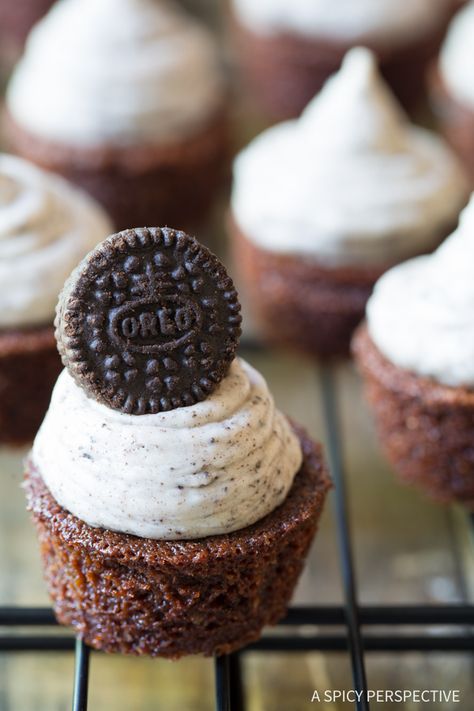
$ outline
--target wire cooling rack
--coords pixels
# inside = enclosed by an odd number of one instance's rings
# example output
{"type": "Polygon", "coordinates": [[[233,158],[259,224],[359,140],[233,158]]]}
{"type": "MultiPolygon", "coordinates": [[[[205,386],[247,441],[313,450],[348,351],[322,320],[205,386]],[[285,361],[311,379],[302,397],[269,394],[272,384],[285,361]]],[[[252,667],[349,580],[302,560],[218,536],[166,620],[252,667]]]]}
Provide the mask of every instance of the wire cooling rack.
{"type": "MultiPolygon", "coordinates": [[[[236,653],[215,659],[215,711],[246,711],[244,680],[242,672],[242,657],[249,652],[338,652],[348,654],[351,662],[354,689],[361,693],[353,707],[359,711],[366,711],[370,708],[367,699],[366,654],[373,652],[386,652],[395,654],[405,652],[438,652],[447,653],[474,652],[474,605],[361,606],[358,602],[358,588],[351,539],[351,529],[349,520],[335,377],[330,366],[321,366],[318,371],[320,382],[327,441],[327,454],[335,487],[332,497],[338,537],[339,559],[344,590],[344,604],[340,606],[291,607],[287,616],[280,624],[279,635],[265,636],[259,641],[236,653]],[[296,628],[302,625],[314,627],[311,635],[299,636],[296,628]],[[405,634],[398,629],[407,625],[419,628],[418,634],[405,634]],[[390,633],[369,631],[379,626],[388,629],[390,633]],[[437,626],[437,635],[428,634],[431,625],[437,626]],[[342,632],[330,633],[332,627],[342,628],[342,632]]],[[[87,711],[91,651],[80,639],[55,634],[56,623],[52,610],[46,608],[0,607],[0,627],[8,631],[0,634],[0,652],[53,652],[75,653],[75,664],[72,701],[72,711],[87,711]],[[30,628],[29,633],[7,634],[12,628],[30,628]],[[34,633],[34,628],[46,628],[48,632],[34,633]]],[[[257,344],[245,343],[245,348],[255,348],[257,344]]]]}

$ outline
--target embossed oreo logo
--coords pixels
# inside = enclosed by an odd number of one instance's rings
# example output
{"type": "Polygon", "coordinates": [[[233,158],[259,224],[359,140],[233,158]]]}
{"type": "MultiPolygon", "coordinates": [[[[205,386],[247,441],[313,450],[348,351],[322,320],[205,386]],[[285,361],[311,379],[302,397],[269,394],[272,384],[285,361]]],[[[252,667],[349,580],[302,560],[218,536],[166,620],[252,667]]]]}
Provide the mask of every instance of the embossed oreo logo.
{"type": "Polygon", "coordinates": [[[147,300],[127,304],[114,311],[111,320],[111,336],[127,350],[145,353],[157,353],[176,349],[192,339],[202,324],[202,310],[196,302],[177,295],[166,295],[161,298],[159,303],[151,303],[147,300]]]}
{"type": "Polygon", "coordinates": [[[184,233],[166,228],[143,228],[124,231],[112,236],[90,254],[74,274],[61,298],[57,331],[59,348],[65,364],[75,379],[92,396],[116,410],[135,415],[151,414],[189,406],[206,398],[227,373],[236,351],[241,325],[240,305],[232,281],[217,258],[195,240],[184,233]]]}

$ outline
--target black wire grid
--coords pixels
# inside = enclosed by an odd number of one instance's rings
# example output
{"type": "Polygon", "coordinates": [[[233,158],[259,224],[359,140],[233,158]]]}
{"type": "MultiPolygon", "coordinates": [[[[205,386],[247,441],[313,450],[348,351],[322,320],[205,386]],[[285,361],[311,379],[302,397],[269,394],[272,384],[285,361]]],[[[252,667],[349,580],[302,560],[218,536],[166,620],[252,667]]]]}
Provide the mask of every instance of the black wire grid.
{"type": "MultiPolygon", "coordinates": [[[[246,707],[241,661],[246,652],[304,652],[321,651],[347,653],[350,657],[354,689],[363,693],[353,707],[359,711],[366,711],[370,708],[366,698],[367,684],[365,665],[365,652],[426,652],[459,653],[474,652],[474,605],[359,606],[358,602],[357,587],[351,540],[337,403],[335,377],[330,367],[321,367],[319,373],[327,440],[327,453],[334,484],[333,505],[337,528],[340,563],[344,592],[344,606],[291,607],[287,616],[280,624],[283,633],[276,636],[264,636],[261,640],[238,652],[215,659],[215,711],[244,711],[246,707]],[[418,634],[402,634],[396,631],[398,626],[414,626],[421,628],[418,634]],[[293,629],[303,625],[314,627],[312,635],[301,636],[293,629]],[[366,628],[380,627],[394,629],[393,633],[369,633],[366,628]],[[446,633],[431,635],[428,628],[432,625],[446,628],[446,633]],[[319,630],[338,626],[343,628],[343,632],[328,634],[319,630]],[[453,628],[459,628],[458,633],[453,634],[453,628]]],[[[73,711],[87,711],[90,655],[90,650],[81,640],[53,634],[56,623],[52,610],[45,608],[0,607],[0,627],[51,627],[51,633],[11,635],[4,633],[0,634],[0,652],[75,652],[75,666],[72,707],[73,711]]]]}

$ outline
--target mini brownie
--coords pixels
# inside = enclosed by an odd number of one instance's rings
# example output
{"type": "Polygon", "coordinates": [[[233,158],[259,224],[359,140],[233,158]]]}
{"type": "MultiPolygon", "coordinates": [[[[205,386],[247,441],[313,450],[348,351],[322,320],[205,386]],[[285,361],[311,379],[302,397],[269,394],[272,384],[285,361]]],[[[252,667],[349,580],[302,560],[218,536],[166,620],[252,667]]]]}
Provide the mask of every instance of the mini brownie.
{"type": "Polygon", "coordinates": [[[58,176],[42,171],[38,167],[15,156],[0,153],[0,230],[2,247],[0,257],[0,443],[16,445],[31,442],[47,410],[52,390],[61,368],[55,341],[53,323],[57,298],[65,278],[78,261],[108,233],[112,224],[97,203],[58,176]]]}
{"type": "Polygon", "coordinates": [[[444,502],[459,502],[474,510],[474,455],[473,451],[474,431],[474,391],[466,388],[455,388],[443,385],[431,379],[422,377],[399,368],[384,357],[374,343],[365,325],[360,328],[355,337],[353,347],[355,359],[364,379],[367,398],[374,411],[378,433],[386,455],[404,482],[418,486],[435,499],[444,502]]]}
{"type": "Polygon", "coordinates": [[[0,444],[22,445],[32,441],[40,425],[48,406],[54,384],[61,370],[61,362],[58,356],[53,326],[46,326],[17,330],[0,331],[0,444]]]}
{"type": "Polygon", "coordinates": [[[245,147],[235,160],[229,225],[236,269],[248,294],[264,336],[273,342],[291,346],[314,357],[348,356],[352,334],[364,315],[366,303],[378,278],[392,266],[437,247],[457,224],[459,213],[467,198],[467,182],[460,163],[447,145],[437,135],[412,124],[396,102],[377,69],[374,55],[363,47],[350,50],[341,69],[307,107],[300,118],[283,122],[266,130],[245,147]]]}
{"type": "Polygon", "coordinates": [[[194,229],[206,220],[229,169],[230,136],[225,81],[214,36],[174,1],[163,3],[152,0],[121,0],[119,9],[107,1],[64,0],[55,4],[34,30],[7,88],[7,130],[12,148],[21,155],[47,169],[59,173],[86,190],[104,206],[118,231],[133,225],[173,224],[194,229]]]}
{"type": "Polygon", "coordinates": [[[276,121],[298,116],[308,103],[321,89],[329,77],[339,69],[346,53],[354,46],[363,46],[372,50],[377,56],[382,74],[403,106],[411,112],[416,110],[426,95],[426,72],[433,59],[437,56],[450,21],[459,3],[446,3],[446,12],[440,14],[438,23],[424,31],[421,27],[418,36],[397,42],[388,42],[383,38],[366,37],[362,35],[352,40],[343,40],[326,36],[314,37],[300,35],[290,31],[274,33],[258,34],[233,14],[231,23],[238,62],[242,70],[245,82],[257,103],[276,121]]]}
{"type": "Polygon", "coordinates": [[[277,410],[263,377],[235,355],[240,334],[240,306],[233,283],[214,254],[184,233],[167,228],[139,228],[112,235],[91,252],[70,275],[58,302],[55,337],[66,369],[58,378],[49,409],[26,466],[27,500],[38,532],[46,579],[58,621],[72,626],[89,645],[109,652],[177,658],[189,654],[222,655],[258,639],[265,625],[276,624],[285,613],[317,527],[330,482],[319,446],[277,410]]]}
{"type": "Polygon", "coordinates": [[[113,145],[93,148],[68,146],[38,138],[7,117],[6,121],[10,140],[15,152],[47,170],[60,174],[86,191],[104,206],[118,230],[126,228],[129,224],[144,225],[161,223],[166,224],[178,224],[184,228],[193,227],[204,222],[213,204],[216,192],[229,180],[229,124],[227,114],[223,111],[204,130],[178,143],[121,147],[113,145]]]}
{"type": "Polygon", "coordinates": [[[232,218],[229,223],[236,265],[244,287],[252,305],[252,312],[265,339],[274,344],[291,348],[323,358],[344,357],[349,356],[351,339],[354,331],[363,318],[367,301],[377,280],[389,266],[358,268],[345,267],[329,268],[293,255],[282,255],[263,250],[247,239],[232,218]]]}
{"type": "Polygon", "coordinates": [[[316,530],[329,484],[320,449],[302,430],[297,430],[304,452],[304,462],[284,503],[264,519],[241,531],[194,541],[164,541],[145,539],[90,527],[60,507],[51,495],[31,462],[27,465],[26,482],[28,502],[38,533],[46,580],[58,620],[64,625],[72,625],[88,645],[109,652],[166,657],[174,659],[191,654],[220,655],[234,651],[259,638],[264,626],[276,624],[284,615],[316,530]]]}

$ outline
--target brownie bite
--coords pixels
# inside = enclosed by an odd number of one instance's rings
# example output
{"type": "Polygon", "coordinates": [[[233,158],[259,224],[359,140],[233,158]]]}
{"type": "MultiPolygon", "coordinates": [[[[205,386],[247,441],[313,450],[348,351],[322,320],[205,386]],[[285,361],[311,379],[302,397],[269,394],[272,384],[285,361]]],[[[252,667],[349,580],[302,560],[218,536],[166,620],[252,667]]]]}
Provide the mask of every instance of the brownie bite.
{"type": "Polygon", "coordinates": [[[432,497],[443,502],[457,502],[474,509],[474,458],[473,454],[474,420],[474,288],[473,270],[474,240],[474,205],[472,201],[462,216],[459,228],[433,255],[414,259],[391,270],[379,281],[368,304],[366,325],[362,326],[356,335],[353,346],[355,358],[364,379],[368,400],[373,409],[381,443],[395,470],[405,482],[416,485],[432,497]]]}
{"type": "Polygon", "coordinates": [[[35,29],[7,89],[7,131],[14,151],[45,168],[58,172],[90,193],[106,208],[118,230],[130,225],[171,224],[193,228],[206,220],[228,171],[229,143],[226,89],[215,43],[211,34],[173,2],[156,2],[152,0],[66,0],[56,5],[35,29]]]}
{"type": "Polygon", "coordinates": [[[40,170],[35,166],[15,157],[0,153],[0,425],[0,443],[5,444],[25,444],[33,439],[47,409],[52,389],[61,368],[54,337],[53,321],[56,301],[64,279],[77,262],[109,232],[111,224],[102,209],[89,198],[58,177],[40,170]]]}
{"type": "Polygon", "coordinates": [[[278,120],[298,116],[307,104],[322,87],[328,78],[339,69],[346,53],[354,46],[365,46],[374,52],[379,62],[382,74],[401,103],[408,109],[416,110],[426,95],[426,70],[437,56],[450,20],[460,3],[455,0],[412,0],[408,3],[396,0],[299,0],[292,2],[285,0],[232,0],[232,26],[237,59],[245,80],[256,102],[272,117],[278,120]]]}
{"type": "Polygon", "coordinates": [[[230,225],[236,267],[265,337],[272,342],[291,346],[312,356],[328,357],[348,355],[353,330],[364,316],[365,306],[376,280],[390,267],[417,254],[433,251],[455,226],[468,194],[466,177],[456,157],[438,136],[411,124],[380,77],[372,53],[357,47],[348,54],[341,69],[298,119],[277,124],[256,138],[235,160],[230,225]]]}
{"type": "Polygon", "coordinates": [[[57,381],[50,406],[26,466],[26,495],[38,534],[45,576],[58,621],[71,626],[92,647],[110,652],[176,658],[189,654],[218,655],[231,652],[257,639],[265,625],[277,623],[284,615],[311,544],[330,484],[320,447],[277,410],[264,378],[235,354],[240,333],[240,306],[232,282],[215,256],[187,234],[164,228],[142,228],[119,233],[108,238],[74,270],[59,299],[56,334],[65,369],[57,381]]]}

